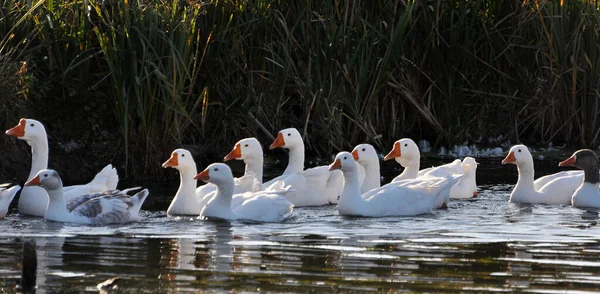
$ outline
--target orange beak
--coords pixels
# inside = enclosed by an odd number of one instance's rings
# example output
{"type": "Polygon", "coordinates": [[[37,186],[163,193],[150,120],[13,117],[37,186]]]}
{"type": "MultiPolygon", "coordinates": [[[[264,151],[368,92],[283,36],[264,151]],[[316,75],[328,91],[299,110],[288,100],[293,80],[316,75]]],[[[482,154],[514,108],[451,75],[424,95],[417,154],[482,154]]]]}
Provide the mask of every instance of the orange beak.
{"type": "Polygon", "coordinates": [[[384,157],[384,161],[386,161],[394,158],[401,157],[401,152],[400,143],[398,142],[397,141],[394,145],[392,150],[384,157]]]}
{"type": "Polygon", "coordinates": [[[170,167],[174,167],[178,166],[178,154],[175,152],[173,152],[170,158],[162,164],[162,167],[165,168],[170,167]]]}
{"type": "Polygon", "coordinates": [[[23,137],[25,133],[26,120],[22,118],[20,120],[18,125],[6,131],[6,135],[18,137],[23,137]]]}
{"type": "Polygon", "coordinates": [[[208,181],[210,177],[209,176],[209,170],[208,168],[203,171],[195,176],[194,177],[195,180],[199,180],[208,181]]]}
{"type": "Polygon", "coordinates": [[[510,152],[507,156],[501,163],[503,164],[514,163],[516,160],[514,153],[515,152],[510,152]]]}
{"type": "Polygon", "coordinates": [[[355,161],[358,161],[359,159],[358,151],[354,150],[351,152],[351,153],[355,161]]]}
{"type": "Polygon", "coordinates": [[[336,159],[329,167],[329,171],[340,169],[341,169],[342,165],[340,160],[338,159],[336,159]]]}
{"type": "Polygon", "coordinates": [[[241,148],[239,143],[237,143],[232,151],[229,153],[224,157],[224,161],[228,161],[233,159],[237,159],[241,158],[242,154],[241,152],[241,148]]]}
{"type": "Polygon", "coordinates": [[[40,185],[40,180],[39,176],[35,176],[35,177],[25,183],[24,186],[35,186],[40,185]]]}
{"type": "Polygon", "coordinates": [[[271,150],[277,148],[286,146],[285,145],[285,141],[283,136],[282,133],[278,133],[277,137],[274,142],[270,145],[269,149],[271,150]]]}
{"type": "Polygon", "coordinates": [[[576,160],[574,155],[569,158],[565,160],[560,162],[558,166],[575,166],[576,160]]]}

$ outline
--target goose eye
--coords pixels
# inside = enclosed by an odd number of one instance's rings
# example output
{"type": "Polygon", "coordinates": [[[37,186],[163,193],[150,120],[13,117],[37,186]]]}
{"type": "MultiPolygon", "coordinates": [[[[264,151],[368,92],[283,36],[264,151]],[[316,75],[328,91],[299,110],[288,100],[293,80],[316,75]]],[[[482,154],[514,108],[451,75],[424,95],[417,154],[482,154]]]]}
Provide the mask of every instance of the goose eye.
{"type": "Polygon", "coordinates": [[[220,169],[216,168],[215,167],[214,171],[218,171],[220,169]]]}
{"type": "Polygon", "coordinates": [[[519,149],[518,152],[521,152],[521,149],[519,149]]]}
{"type": "Polygon", "coordinates": [[[45,174],[44,177],[48,177],[48,174],[45,174]]]}
{"type": "Polygon", "coordinates": [[[250,145],[246,144],[245,143],[244,147],[248,147],[250,145]]]}
{"type": "Polygon", "coordinates": [[[181,154],[181,157],[185,157],[185,154],[181,154]]]}
{"type": "Polygon", "coordinates": [[[404,146],[407,147],[408,144],[406,142],[404,146]]]}
{"type": "Polygon", "coordinates": [[[366,150],[366,148],[362,148],[362,151],[365,152],[366,150]]]}
{"type": "Polygon", "coordinates": [[[29,125],[32,127],[34,127],[34,124],[32,123],[29,125]]]}
{"type": "Polygon", "coordinates": [[[342,159],[346,160],[348,158],[346,156],[342,159]]]}
{"type": "Polygon", "coordinates": [[[291,136],[291,133],[288,133],[288,136],[291,136]]]}

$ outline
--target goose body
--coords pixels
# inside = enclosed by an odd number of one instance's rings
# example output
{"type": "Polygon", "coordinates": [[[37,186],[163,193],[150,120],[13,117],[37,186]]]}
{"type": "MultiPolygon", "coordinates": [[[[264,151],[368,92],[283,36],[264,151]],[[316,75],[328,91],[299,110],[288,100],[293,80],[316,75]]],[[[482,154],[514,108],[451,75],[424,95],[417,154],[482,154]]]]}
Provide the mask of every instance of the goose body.
{"type": "Polygon", "coordinates": [[[8,211],[9,206],[17,192],[21,189],[21,187],[17,185],[13,186],[9,188],[5,188],[10,184],[3,184],[1,185],[0,186],[0,219],[3,219],[6,215],[8,211]]]}
{"type": "Polygon", "coordinates": [[[230,169],[226,164],[220,163],[212,163],[205,170],[194,177],[197,180],[209,181],[217,186],[216,194],[208,202],[203,208],[200,214],[199,218],[213,218],[231,220],[245,220],[261,222],[277,222],[281,221],[292,212],[294,205],[284,197],[276,193],[267,191],[249,192],[244,193],[246,198],[236,207],[232,207],[232,201],[234,186],[233,176],[230,169]]]}
{"type": "Polygon", "coordinates": [[[451,186],[459,180],[462,175],[449,175],[445,178],[435,177],[426,177],[395,182],[371,190],[364,195],[360,195],[360,186],[357,168],[357,164],[351,154],[347,152],[339,152],[334,161],[330,166],[331,169],[339,169],[343,171],[344,179],[344,187],[338,205],[338,212],[342,215],[349,215],[371,217],[398,216],[408,216],[422,214],[431,212],[436,206],[439,199],[448,197],[451,186]]]}
{"type": "MultiPolygon", "coordinates": [[[[48,146],[47,135],[43,124],[36,120],[32,119],[21,119],[18,125],[6,131],[7,135],[13,136],[25,141],[31,146],[32,160],[30,172],[27,181],[31,180],[40,171],[48,167],[48,146]]],[[[84,194],[100,193],[109,190],[115,190],[118,183],[118,175],[115,169],[109,164],[98,173],[90,183],[84,185],[80,185],[64,187],[64,196],[68,201],[71,197],[75,197],[84,194]]],[[[39,216],[44,216],[48,202],[48,198],[45,190],[39,187],[33,186],[23,187],[19,198],[18,209],[20,214],[39,216]]]]}
{"type": "Polygon", "coordinates": [[[568,159],[561,162],[558,166],[573,166],[584,170],[584,178],[580,185],[573,194],[571,200],[571,205],[579,207],[600,208],[600,189],[599,191],[600,178],[598,171],[600,166],[597,155],[592,151],[588,149],[584,149],[576,152],[568,159]]]}
{"type": "Polygon", "coordinates": [[[288,165],[282,175],[271,180],[263,185],[263,187],[276,186],[281,186],[290,187],[290,192],[286,194],[286,198],[292,202],[295,207],[312,206],[317,206],[337,203],[343,187],[343,177],[341,171],[330,171],[327,166],[320,166],[304,170],[304,143],[300,134],[295,128],[290,128],[279,131],[276,140],[271,144],[270,149],[279,148],[285,148],[289,150],[289,160],[288,165]]]}
{"type": "Polygon", "coordinates": [[[570,204],[572,196],[580,183],[578,175],[555,178],[544,185],[538,190],[535,189],[534,180],[534,169],[533,158],[528,148],[524,145],[515,145],[509,150],[509,154],[502,162],[502,164],[516,164],[518,171],[518,180],[510,196],[510,202],[536,204],[534,203],[553,204],[570,204]]]}
{"type": "Polygon", "coordinates": [[[554,180],[565,177],[577,177],[579,178],[579,182],[583,182],[584,175],[583,171],[577,170],[571,170],[569,171],[563,171],[548,175],[547,175],[540,177],[534,181],[534,187],[536,190],[540,190],[543,186],[554,180]]]}
{"type": "Polygon", "coordinates": [[[450,193],[450,198],[457,199],[465,199],[475,197],[478,195],[477,189],[476,178],[477,163],[474,158],[470,157],[466,157],[461,161],[461,166],[463,170],[463,177],[451,188],[450,193]]]}
{"type": "Polygon", "coordinates": [[[47,208],[44,215],[45,219],[58,222],[62,222],[99,225],[125,223],[136,221],[139,217],[139,211],[142,205],[149,193],[147,189],[141,191],[132,196],[127,195],[128,192],[139,188],[128,189],[122,191],[116,190],[106,191],[101,193],[81,195],[72,198],[68,201],[64,198],[62,183],[61,179],[56,171],[47,169],[41,171],[33,178],[24,185],[31,186],[35,185],[43,187],[47,192],[49,200],[47,208]]]}

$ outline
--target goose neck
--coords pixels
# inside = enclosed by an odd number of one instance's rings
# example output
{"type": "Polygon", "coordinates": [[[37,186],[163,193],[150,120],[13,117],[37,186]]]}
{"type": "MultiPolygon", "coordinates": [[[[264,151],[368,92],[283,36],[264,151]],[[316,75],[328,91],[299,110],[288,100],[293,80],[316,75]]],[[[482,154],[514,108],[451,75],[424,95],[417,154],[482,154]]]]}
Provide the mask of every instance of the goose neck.
{"type": "Polygon", "coordinates": [[[526,162],[517,165],[518,173],[518,180],[515,187],[515,190],[519,189],[531,191],[535,191],[534,184],[534,171],[533,162],[526,162]]]}
{"type": "Polygon", "coordinates": [[[289,160],[288,165],[286,169],[283,174],[285,175],[290,174],[298,173],[304,171],[305,152],[303,144],[300,146],[295,146],[288,148],[289,152],[289,160]]]}
{"type": "Polygon", "coordinates": [[[600,181],[600,179],[598,163],[592,163],[587,166],[584,170],[584,182],[595,184],[597,185],[600,181]]]}
{"type": "Polygon", "coordinates": [[[263,157],[262,156],[258,157],[255,157],[243,159],[246,165],[245,168],[245,176],[249,174],[249,173],[253,173],[262,185],[263,179],[263,157]]]}
{"type": "Polygon", "coordinates": [[[47,138],[46,137],[42,138],[37,138],[26,141],[31,146],[32,158],[31,168],[29,173],[28,180],[30,180],[35,177],[38,172],[44,169],[47,169],[48,163],[48,145],[47,138]]]}

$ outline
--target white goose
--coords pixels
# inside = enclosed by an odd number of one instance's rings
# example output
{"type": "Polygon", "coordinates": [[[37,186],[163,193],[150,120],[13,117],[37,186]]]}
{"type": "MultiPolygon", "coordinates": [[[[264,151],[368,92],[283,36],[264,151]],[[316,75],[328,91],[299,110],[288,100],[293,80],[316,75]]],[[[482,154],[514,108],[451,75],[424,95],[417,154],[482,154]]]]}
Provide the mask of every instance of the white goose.
{"type": "Polygon", "coordinates": [[[358,165],[351,154],[347,152],[339,152],[334,161],[329,168],[333,170],[341,169],[344,176],[344,187],[338,205],[338,212],[342,215],[348,215],[372,217],[395,216],[408,216],[421,214],[430,212],[436,207],[436,203],[439,199],[448,197],[451,186],[459,180],[462,175],[448,175],[444,178],[436,177],[424,177],[417,179],[407,180],[388,184],[381,187],[369,191],[366,196],[360,194],[360,186],[358,172],[358,165]]]}
{"type": "Polygon", "coordinates": [[[171,154],[170,158],[162,164],[163,168],[171,167],[178,170],[180,177],[180,185],[167,211],[167,216],[184,215],[199,215],[202,208],[200,202],[203,196],[200,187],[197,188],[197,181],[193,178],[197,174],[197,170],[195,162],[190,152],[185,149],[176,149],[171,154]]]}
{"type": "Polygon", "coordinates": [[[419,170],[420,166],[420,152],[416,143],[412,139],[404,138],[395,142],[393,148],[384,158],[384,160],[389,160],[393,158],[405,168],[401,174],[391,181],[394,182],[426,176],[435,177],[444,177],[451,174],[464,174],[468,169],[469,173],[463,177],[456,183],[456,187],[451,192],[452,198],[470,198],[477,195],[477,188],[475,175],[477,164],[473,158],[469,157],[465,158],[464,163],[457,159],[450,163],[434,167],[419,170]]]}
{"type": "MultiPolygon", "coordinates": [[[[30,180],[40,171],[47,168],[48,164],[48,146],[47,135],[43,124],[36,120],[22,118],[18,125],[6,131],[7,135],[14,136],[19,139],[24,140],[31,146],[32,160],[28,181],[30,180]]],[[[98,173],[91,182],[85,185],[78,185],[65,187],[64,190],[66,199],[84,194],[97,193],[116,189],[118,182],[118,176],[116,170],[109,164],[98,173]]],[[[20,195],[18,206],[19,213],[28,215],[43,216],[45,212],[48,202],[48,198],[44,189],[37,187],[24,187],[20,195]]]]}
{"type": "Polygon", "coordinates": [[[476,172],[478,164],[474,158],[470,157],[466,157],[462,160],[461,165],[463,169],[463,176],[458,183],[453,186],[450,191],[450,198],[457,199],[463,199],[470,198],[478,196],[476,180],[476,172]]]}
{"type": "Polygon", "coordinates": [[[576,152],[569,158],[559,163],[559,166],[573,166],[582,169],[584,173],[584,179],[572,196],[572,206],[582,207],[600,208],[600,192],[599,187],[600,181],[600,177],[598,172],[600,167],[597,155],[592,151],[588,149],[583,149],[576,152]]]}
{"type": "Polygon", "coordinates": [[[285,148],[289,150],[289,160],[288,165],[282,175],[264,184],[263,187],[272,185],[282,187],[290,187],[292,191],[285,196],[293,203],[295,207],[310,206],[317,206],[336,203],[341,192],[343,184],[343,177],[341,172],[337,171],[330,172],[327,166],[321,166],[304,170],[304,144],[300,133],[294,128],[290,128],[279,131],[276,139],[271,145],[269,149],[280,148],[285,148]]]}
{"type": "Polygon", "coordinates": [[[351,153],[354,158],[364,169],[364,180],[361,185],[360,190],[361,194],[376,188],[380,188],[381,184],[380,167],[379,158],[376,151],[372,145],[368,144],[360,144],[355,147],[351,153]]]}
{"type": "Polygon", "coordinates": [[[534,169],[533,158],[528,148],[524,145],[515,145],[509,151],[509,153],[501,164],[515,164],[518,169],[518,180],[510,196],[510,202],[522,203],[571,204],[571,199],[573,194],[581,182],[581,178],[577,175],[557,178],[548,182],[538,190],[535,189],[534,182],[534,169]]]}
{"type": "Polygon", "coordinates": [[[117,190],[107,191],[102,193],[82,195],[76,197],[72,197],[70,201],[66,200],[63,194],[63,188],[61,179],[56,171],[46,169],[37,173],[32,179],[25,183],[25,186],[40,186],[46,190],[49,200],[47,208],[44,215],[45,219],[58,222],[64,222],[84,224],[108,224],[125,223],[135,221],[139,218],[139,211],[144,201],[149,194],[147,188],[130,197],[126,193],[140,188],[127,189],[122,191],[117,190]]]}
{"type": "Polygon", "coordinates": [[[9,206],[17,192],[22,188],[18,185],[13,186],[9,188],[5,188],[11,184],[3,184],[1,185],[0,186],[0,219],[3,219],[6,215],[8,211],[9,206]]]}
{"type": "Polygon", "coordinates": [[[217,186],[216,194],[204,207],[200,214],[199,218],[214,218],[230,220],[246,220],[262,222],[278,222],[283,220],[293,209],[293,204],[289,202],[286,198],[276,193],[272,193],[267,191],[251,192],[244,193],[247,195],[252,195],[236,207],[232,208],[232,199],[234,187],[234,182],[231,170],[226,164],[220,163],[213,163],[200,173],[194,177],[197,180],[209,181],[217,186]]]}

